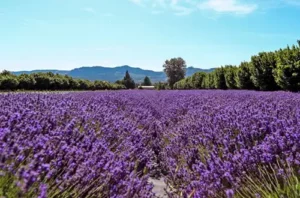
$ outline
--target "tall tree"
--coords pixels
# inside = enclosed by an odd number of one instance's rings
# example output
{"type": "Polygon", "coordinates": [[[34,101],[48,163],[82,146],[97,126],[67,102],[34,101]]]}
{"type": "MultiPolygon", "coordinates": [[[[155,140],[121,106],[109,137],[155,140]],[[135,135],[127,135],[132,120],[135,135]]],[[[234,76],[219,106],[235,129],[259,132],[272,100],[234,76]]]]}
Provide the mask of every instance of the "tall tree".
{"type": "Polygon", "coordinates": [[[224,67],[225,75],[225,82],[228,89],[237,89],[236,76],[237,71],[237,67],[236,66],[228,65],[224,67]]]}
{"type": "Polygon", "coordinates": [[[3,90],[13,90],[17,89],[17,88],[19,84],[19,82],[16,75],[14,75],[10,72],[6,70],[5,70],[0,73],[0,89],[3,90]]]}
{"type": "Polygon", "coordinates": [[[219,68],[218,68],[212,73],[214,74],[214,78],[215,88],[218,89],[227,89],[225,78],[225,71],[223,67],[219,68]]]}
{"type": "Polygon", "coordinates": [[[128,71],[128,69],[125,74],[125,76],[123,80],[124,86],[128,89],[134,89],[135,87],[135,83],[134,81],[131,77],[128,71]]]}
{"type": "Polygon", "coordinates": [[[240,89],[254,89],[255,87],[251,79],[250,67],[250,63],[246,62],[242,62],[238,68],[237,71],[236,77],[237,87],[240,89]]]}
{"type": "Polygon", "coordinates": [[[0,73],[1,76],[11,76],[12,74],[10,71],[4,70],[0,73]]]}
{"type": "Polygon", "coordinates": [[[184,79],[182,79],[183,83],[184,89],[190,89],[195,88],[193,86],[192,77],[190,76],[184,79]]]}
{"type": "Polygon", "coordinates": [[[299,91],[300,89],[300,41],[298,41],[298,46],[293,45],[292,48],[288,47],[282,50],[279,50],[276,54],[277,62],[277,66],[274,73],[275,80],[276,82],[282,89],[292,91],[299,91]]]}
{"type": "Polygon", "coordinates": [[[177,82],[184,78],[186,73],[186,64],[185,60],[180,57],[178,58],[173,58],[169,60],[166,60],[163,66],[165,72],[168,78],[168,82],[171,89],[173,89],[173,85],[177,82]]]}
{"type": "Polygon", "coordinates": [[[191,78],[192,78],[192,84],[193,88],[197,89],[201,89],[205,87],[201,86],[203,85],[203,82],[207,74],[204,72],[197,72],[193,74],[191,78]]]}
{"type": "Polygon", "coordinates": [[[276,67],[276,63],[275,54],[274,52],[262,52],[257,55],[251,57],[251,77],[254,84],[257,87],[261,90],[265,90],[264,91],[268,90],[270,91],[279,89],[276,83],[274,78],[273,73],[276,67]]]}
{"type": "Polygon", "coordinates": [[[19,89],[28,90],[34,90],[34,89],[36,82],[33,76],[28,74],[20,74],[22,75],[18,76],[19,85],[18,87],[19,89]]]}
{"type": "Polygon", "coordinates": [[[69,76],[67,76],[69,83],[69,89],[74,90],[78,90],[80,86],[79,80],[77,79],[75,79],[69,76]]]}
{"type": "Polygon", "coordinates": [[[33,76],[36,82],[35,87],[35,89],[40,90],[49,90],[51,89],[52,81],[52,76],[55,76],[49,73],[34,73],[33,76]]]}
{"type": "Polygon", "coordinates": [[[214,72],[213,72],[206,74],[206,75],[202,83],[202,87],[206,89],[213,89],[215,88],[214,77],[214,72]]]}
{"type": "Polygon", "coordinates": [[[144,86],[151,86],[152,84],[150,79],[147,75],[144,79],[143,83],[141,84],[144,86]]]}
{"type": "Polygon", "coordinates": [[[2,76],[1,74],[0,79],[0,89],[3,90],[13,90],[17,89],[19,83],[17,77],[13,75],[4,75],[2,76]]]}

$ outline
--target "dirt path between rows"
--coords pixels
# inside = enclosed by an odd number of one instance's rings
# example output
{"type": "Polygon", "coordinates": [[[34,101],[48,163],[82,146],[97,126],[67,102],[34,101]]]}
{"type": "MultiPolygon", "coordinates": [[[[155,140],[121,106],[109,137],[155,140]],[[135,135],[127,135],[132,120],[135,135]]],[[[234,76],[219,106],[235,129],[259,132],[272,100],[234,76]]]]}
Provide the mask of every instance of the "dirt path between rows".
{"type": "Polygon", "coordinates": [[[152,191],[156,194],[157,197],[162,198],[167,198],[168,196],[165,191],[166,188],[167,190],[167,186],[166,183],[165,183],[163,178],[158,179],[150,178],[149,181],[151,183],[153,183],[154,187],[152,191]]]}

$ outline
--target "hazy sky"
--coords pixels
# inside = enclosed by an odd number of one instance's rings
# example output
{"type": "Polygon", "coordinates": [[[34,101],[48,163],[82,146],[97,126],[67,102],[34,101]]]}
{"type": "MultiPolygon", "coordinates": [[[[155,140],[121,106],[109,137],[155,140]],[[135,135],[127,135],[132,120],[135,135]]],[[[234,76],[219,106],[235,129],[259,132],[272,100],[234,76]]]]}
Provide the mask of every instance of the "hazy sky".
{"type": "Polygon", "coordinates": [[[125,64],[146,69],[161,70],[164,60],[180,56],[186,60],[188,65],[203,68],[216,67],[227,64],[238,64],[242,61],[249,60],[250,56],[262,51],[275,50],[288,45],[296,44],[296,40],[300,38],[300,0],[0,0],[0,70],[5,69],[14,71],[19,70],[46,69],[70,69],[82,66],[102,65],[111,67],[125,64]]]}

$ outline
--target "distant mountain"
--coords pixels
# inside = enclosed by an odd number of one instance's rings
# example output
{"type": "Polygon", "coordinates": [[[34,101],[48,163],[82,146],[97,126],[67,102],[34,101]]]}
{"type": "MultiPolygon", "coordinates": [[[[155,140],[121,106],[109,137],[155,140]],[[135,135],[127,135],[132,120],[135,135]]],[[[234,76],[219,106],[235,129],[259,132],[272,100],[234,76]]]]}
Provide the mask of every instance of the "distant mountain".
{"type": "Polygon", "coordinates": [[[21,71],[11,72],[16,75],[25,74],[38,73],[40,72],[45,73],[49,72],[56,73],[64,75],[69,73],[71,71],[63,70],[34,70],[30,71],[21,71]]]}
{"type": "Polygon", "coordinates": [[[214,71],[215,69],[216,68],[207,69],[203,69],[197,68],[190,66],[192,67],[187,67],[186,75],[189,76],[190,76],[197,72],[204,72],[208,73],[214,71]]]}
{"type": "MultiPolygon", "coordinates": [[[[27,71],[23,71],[11,72],[17,75],[23,74],[23,73],[27,74],[41,72],[49,72],[72,76],[72,77],[90,80],[103,80],[111,82],[115,82],[117,80],[121,80],[124,76],[127,69],[132,77],[136,82],[142,82],[145,76],[148,76],[152,82],[165,81],[167,78],[164,72],[159,72],[150,70],[146,70],[139,68],[132,67],[127,65],[123,65],[125,66],[120,66],[112,68],[100,66],[96,66],[88,67],[86,66],[74,69],[69,71],[65,70],[39,70],[27,71]]],[[[190,76],[195,73],[201,71],[206,72],[210,72],[215,69],[203,69],[191,67],[187,67],[187,76],[190,76]]]]}

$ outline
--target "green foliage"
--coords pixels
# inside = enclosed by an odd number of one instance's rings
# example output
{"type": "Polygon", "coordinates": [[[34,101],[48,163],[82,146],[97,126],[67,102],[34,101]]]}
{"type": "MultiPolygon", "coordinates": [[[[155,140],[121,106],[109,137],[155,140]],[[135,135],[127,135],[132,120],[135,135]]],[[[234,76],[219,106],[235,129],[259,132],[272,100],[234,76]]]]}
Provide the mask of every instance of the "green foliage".
{"type": "Polygon", "coordinates": [[[61,77],[56,75],[51,78],[50,79],[50,89],[53,90],[63,90],[64,88],[64,82],[63,78],[59,78],[61,77]]]}
{"type": "Polygon", "coordinates": [[[255,87],[251,79],[250,67],[250,63],[246,62],[242,62],[238,68],[237,71],[236,77],[237,87],[240,89],[254,89],[255,87]]]}
{"type": "Polygon", "coordinates": [[[50,90],[52,81],[51,74],[50,76],[48,72],[47,74],[45,73],[36,73],[34,74],[33,75],[33,76],[36,82],[35,87],[36,90],[50,90]]]}
{"type": "Polygon", "coordinates": [[[160,90],[165,90],[170,89],[169,85],[167,84],[169,83],[159,82],[154,84],[155,89],[160,90]]]}
{"type": "Polygon", "coordinates": [[[185,79],[179,79],[173,88],[178,89],[215,89],[253,89],[265,91],[287,90],[290,91],[300,91],[300,41],[298,41],[298,46],[293,45],[290,49],[290,47],[273,52],[262,52],[257,55],[252,56],[250,62],[243,62],[237,67],[229,65],[215,69],[213,72],[201,74],[197,73],[192,76],[185,79]]]}
{"type": "Polygon", "coordinates": [[[35,78],[31,75],[25,74],[21,74],[18,78],[19,84],[18,89],[25,90],[33,90],[35,86],[36,82],[35,78]]]}
{"type": "Polygon", "coordinates": [[[95,88],[91,85],[93,85],[90,81],[81,79],[78,80],[79,84],[79,89],[82,90],[88,90],[93,89],[95,88]]]}
{"type": "Polygon", "coordinates": [[[173,87],[175,89],[200,89],[204,88],[203,86],[203,82],[206,76],[206,73],[202,72],[197,72],[191,76],[181,80],[175,83],[173,87]]]}
{"type": "Polygon", "coordinates": [[[237,89],[236,74],[237,76],[237,68],[236,66],[228,65],[224,68],[225,71],[224,76],[225,74],[225,79],[226,87],[229,89],[237,89]]]}
{"type": "Polygon", "coordinates": [[[291,167],[287,166],[283,167],[272,167],[267,165],[259,167],[258,172],[249,173],[245,174],[243,178],[241,187],[237,190],[235,198],[242,198],[246,197],[253,198],[257,197],[264,198],[300,198],[300,181],[295,169],[291,167]]]}
{"type": "Polygon", "coordinates": [[[12,73],[6,70],[3,70],[0,74],[2,76],[11,76],[12,74],[12,73]]]}
{"type": "Polygon", "coordinates": [[[18,76],[14,75],[7,71],[0,72],[0,90],[11,90],[9,91],[18,90],[41,90],[39,91],[48,90],[101,90],[110,89],[114,90],[121,89],[125,89],[124,85],[118,84],[114,84],[104,81],[92,81],[80,79],[75,79],[69,76],[65,75],[54,74],[50,72],[44,73],[22,74],[18,76]]]}
{"type": "Polygon", "coordinates": [[[192,82],[192,85],[194,89],[202,89],[204,88],[203,84],[206,76],[207,74],[204,72],[198,72],[194,74],[193,74],[191,78],[192,82]]]}
{"type": "Polygon", "coordinates": [[[300,90],[300,42],[298,46],[293,45],[292,48],[288,47],[285,49],[277,51],[276,55],[277,65],[277,66],[274,73],[276,83],[283,89],[286,90],[292,91],[296,91],[300,90]]]}
{"type": "Polygon", "coordinates": [[[276,67],[276,62],[275,53],[273,52],[262,52],[257,55],[251,57],[251,68],[250,70],[251,74],[251,78],[255,86],[264,91],[269,90],[277,90],[278,88],[273,75],[273,71],[276,67]]]}
{"type": "Polygon", "coordinates": [[[168,82],[171,89],[173,89],[174,84],[182,79],[184,79],[186,72],[186,64],[185,60],[180,57],[178,58],[173,58],[169,60],[166,60],[163,66],[164,67],[164,71],[166,74],[168,78],[168,82]]]}
{"type": "Polygon", "coordinates": [[[144,86],[151,86],[152,84],[150,79],[147,75],[144,79],[143,83],[141,84],[144,86]]]}
{"type": "Polygon", "coordinates": [[[124,86],[128,89],[134,89],[135,87],[135,83],[133,79],[131,77],[128,71],[127,70],[124,78],[123,81],[124,86]]]}
{"type": "Polygon", "coordinates": [[[222,66],[221,68],[218,68],[213,72],[214,76],[214,85],[216,89],[227,89],[225,78],[225,70],[222,66]]]}
{"type": "Polygon", "coordinates": [[[191,78],[192,77],[188,77],[186,78],[181,80],[177,82],[173,85],[173,89],[192,89],[191,78]]]}
{"type": "Polygon", "coordinates": [[[178,90],[183,89],[185,88],[185,86],[186,78],[184,79],[183,79],[177,82],[173,85],[173,89],[180,89],[178,90]]]}
{"type": "Polygon", "coordinates": [[[19,84],[17,77],[12,75],[2,75],[4,76],[0,76],[0,89],[3,90],[16,90],[19,84]]]}
{"type": "Polygon", "coordinates": [[[106,81],[95,81],[93,85],[93,89],[96,90],[111,90],[126,89],[126,87],[124,85],[120,84],[113,84],[106,81]]]}
{"type": "Polygon", "coordinates": [[[215,88],[214,83],[215,85],[214,80],[214,73],[208,73],[205,77],[203,83],[202,82],[202,87],[206,89],[213,89],[215,88]]]}
{"type": "Polygon", "coordinates": [[[108,89],[111,88],[107,85],[108,84],[103,81],[96,81],[95,80],[93,89],[98,90],[108,89]]]}
{"type": "Polygon", "coordinates": [[[4,173],[0,171],[0,197],[4,197],[11,198],[20,197],[19,195],[21,191],[16,185],[15,183],[15,179],[13,175],[11,174],[4,174],[4,173]]]}
{"type": "Polygon", "coordinates": [[[117,84],[124,85],[124,84],[123,80],[118,80],[114,83],[117,84]]]}
{"type": "Polygon", "coordinates": [[[80,84],[78,79],[75,79],[69,76],[65,76],[66,79],[69,83],[69,85],[68,89],[74,90],[78,90],[80,86],[80,84]]]}
{"type": "Polygon", "coordinates": [[[112,84],[112,89],[115,90],[125,89],[127,88],[123,85],[117,84],[112,84]]]}

